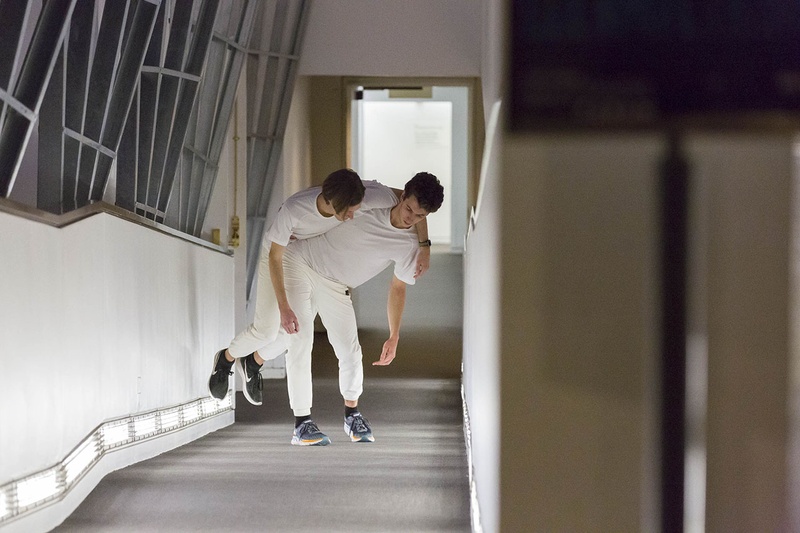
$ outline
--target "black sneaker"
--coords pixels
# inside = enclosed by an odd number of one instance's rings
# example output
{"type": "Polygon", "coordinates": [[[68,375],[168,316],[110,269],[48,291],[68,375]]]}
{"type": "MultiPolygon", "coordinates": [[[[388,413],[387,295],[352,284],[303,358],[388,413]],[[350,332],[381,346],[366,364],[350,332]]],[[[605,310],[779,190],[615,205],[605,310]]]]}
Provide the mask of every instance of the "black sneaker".
{"type": "Polygon", "coordinates": [[[252,353],[247,356],[236,360],[236,366],[243,380],[243,392],[246,398],[251,404],[258,405],[262,405],[262,379],[260,373],[261,366],[255,362],[254,354],[252,353]]]}
{"type": "Polygon", "coordinates": [[[233,374],[232,370],[233,362],[228,362],[224,354],[227,349],[222,349],[214,356],[213,370],[208,382],[208,389],[211,396],[217,399],[221,400],[225,398],[229,389],[229,376],[233,374]]]}

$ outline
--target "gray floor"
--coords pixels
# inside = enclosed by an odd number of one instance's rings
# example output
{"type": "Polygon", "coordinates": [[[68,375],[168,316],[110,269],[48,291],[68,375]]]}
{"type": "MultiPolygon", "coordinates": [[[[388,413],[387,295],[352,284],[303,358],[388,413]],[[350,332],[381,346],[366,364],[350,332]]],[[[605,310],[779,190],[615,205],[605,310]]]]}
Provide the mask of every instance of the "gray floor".
{"type": "Polygon", "coordinates": [[[266,380],[264,406],[252,406],[238,393],[235,424],[181,448],[107,476],[57,531],[367,531],[372,532],[469,531],[469,493],[458,378],[435,379],[416,377],[371,377],[368,371],[360,407],[372,425],[376,443],[349,443],[342,428],[342,407],[336,379],[328,372],[315,379],[314,420],[334,441],[328,447],[294,447],[289,444],[293,422],[288,406],[285,380],[266,380]]]}

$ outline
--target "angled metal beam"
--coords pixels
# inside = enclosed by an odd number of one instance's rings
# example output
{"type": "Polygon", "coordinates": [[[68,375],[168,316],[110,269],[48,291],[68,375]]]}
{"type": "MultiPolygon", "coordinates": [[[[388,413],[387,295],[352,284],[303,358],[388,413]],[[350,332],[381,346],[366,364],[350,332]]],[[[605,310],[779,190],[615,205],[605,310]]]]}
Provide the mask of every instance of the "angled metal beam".
{"type": "Polygon", "coordinates": [[[7,104],[8,106],[19,114],[23,116],[28,120],[32,122],[36,120],[36,113],[32,110],[25,106],[10,94],[0,88],[0,100],[7,104]]]}
{"type": "MultiPolygon", "coordinates": [[[[160,2],[139,0],[134,2],[132,9],[131,22],[128,27],[108,105],[100,140],[102,145],[115,154],[118,150],[123,130],[136,89],[139,75],[147,48],[147,44],[152,34],[160,2]]],[[[101,200],[111,172],[112,158],[103,158],[98,161],[98,167],[90,197],[91,201],[101,200]]]]}
{"type": "Polygon", "coordinates": [[[224,146],[232,113],[238,85],[245,59],[245,51],[252,29],[257,0],[249,0],[242,3],[238,12],[232,10],[226,20],[223,13],[218,15],[203,78],[183,154],[180,177],[181,183],[176,188],[180,202],[172,200],[168,212],[172,221],[180,229],[196,236],[200,235],[214,186],[219,170],[218,166],[221,153],[224,146]]]}
{"type": "Polygon", "coordinates": [[[247,285],[248,301],[253,293],[258,263],[260,243],[263,236],[264,222],[282,151],[283,141],[299,59],[307,25],[311,2],[306,0],[290,3],[285,0],[277,0],[269,46],[266,51],[259,45],[264,35],[255,36],[251,41],[251,47],[268,53],[251,54],[249,61],[258,65],[256,81],[248,80],[248,107],[253,99],[253,107],[247,116],[257,116],[257,124],[248,126],[248,214],[247,285]],[[289,42],[283,47],[284,25],[288,22],[292,30],[287,38],[289,42]],[[296,9],[290,12],[290,5],[296,9]]]}
{"type": "Polygon", "coordinates": [[[134,96],[128,114],[128,118],[125,124],[121,140],[118,146],[116,191],[115,205],[135,213],[137,188],[139,172],[138,165],[140,152],[139,151],[139,127],[141,113],[139,91],[134,96]]]}
{"type": "MultiPolygon", "coordinates": [[[[165,160],[163,176],[156,206],[159,211],[166,212],[172,190],[173,183],[185,136],[198,88],[198,83],[184,81],[177,107],[177,114],[165,160]]],[[[217,0],[204,0],[201,6],[194,37],[184,71],[190,74],[200,76],[205,62],[211,39],[215,19],[219,4],[217,0]]]]}
{"type": "Polygon", "coordinates": [[[24,50],[22,44],[23,31],[30,15],[31,2],[24,0],[1,0],[0,5],[0,20],[4,21],[3,30],[0,34],[0,48],[4,53],[0,55],[0,87],[11,91],[16,83],[16,76],[19,72],[19,67],[24,56],[24,50]],[[6,53],[12,51],[14,53],[6,53]]]}
{"type": "MultiPolygon", "coordinates": [[[[38,114],[44,94],[55,64],[58,50],[63,40],[76,0],[50,0],[44,4],[17,84],[13,92],[14,97],[25,106],[38,114]]],[[[4,122],[0,136],[0,196],[6,197],[10,194],[18,169],[34,125],[23,116],[12,109],[4,122]]]]}
{"type": "Polygon", "coordinates": [[[39,133],[37,203],[37,208],[59,215],[64,214],[63,203],[63,167],[64,148],[63,129],[65,97],[65,78],[64,74],[65,46],[60,52],[40,110],[39,119],[39,133]]]}
{"type": "MultiPolygon", "coordinates": [[[[180,79],[167,76],[145,73],[145,78],[155,77],[155,98],[156,108],[151,159],[147,174],[147,185],[144,195],[138,194],[140,203],[152,206],[157,204],[164,177],[164,167],[175,121],[177,117],[176,111],[180,85],[180,79]]],[[[147,66],[155,66],[182,71],[184,51],[189,35],[193,0],[176,0],[172,12],[159,17],[162,33],[167,39],[165,52],[159,50],[158,54],[148,53],[146,60],[147,66]],[[156,59],[154,64],[149,62],[156,59]]],[[[159,49],[163,46],[163,42],[158,42],[159,49]]]]}
{"type": "MultiPolygon", "coordinates": [[[[93,49],[84,124],[82,131],[83,136],[93,142],[83,143],[84,155],[79,168],[76,194],[79,206],[88,204],[93,195],[95,186],[95,174],[99,160],[113,160],[114,152],[110,150],[104,153],[99,148],[111,98],[111,89],[115,80],[128,11],[128,1],[117,1],[104,4],[102,19],[97,34],[97,40],[93,49]]],[[[100,200],[101,196],[94,199],[100,200]]]]}
{"type": "MultiPolygon", "coordinates": [[[[92,43],[94,31],[95,0],[83,0],[76,5],[71,21],[68,36],[64,46],[65,52],[63,120],[56,123],[42,125],[43,128],[59,127],[59,134],[63,135],[63,127],[78,132],[83,131],[88,96],[92,43]]],[[[77,209],[82,203],[78,201],[77,184],[83,145],[75,139],[64,136],[63,140],[62,197],[62,213],[77,209]]]]}
{"type": "MultiPolygon", "coordinates": [[[[0,50],[14,52],[0,54],[0,87],[9,96],[4,101],[10,105],[14,102],[22,108],[27,109],[18,102],[11,96],[19,75],[26,48],[23,44],[24,28],[27,27],[28,21],[31,16],[31,3],[24,0],[0,0],[0,20],[7,21],[0,33],[0,50]]],[[[7,115],[8,105],[1,105],[0,110],[0,131],[2,131],[7,115]]],[[[17,108],[17,112],[24,114],[21,110],[17,108]]]]}

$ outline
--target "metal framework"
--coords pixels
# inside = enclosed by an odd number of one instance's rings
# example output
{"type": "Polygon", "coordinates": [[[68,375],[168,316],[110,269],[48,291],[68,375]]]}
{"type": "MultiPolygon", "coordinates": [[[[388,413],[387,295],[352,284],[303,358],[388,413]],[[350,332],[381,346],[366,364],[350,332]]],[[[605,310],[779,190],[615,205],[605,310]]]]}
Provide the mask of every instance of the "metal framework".
{"type": "Polygon", "coordinates": [[[219,159],[223,149],[241,72],[246,54],[246,45],[250,38],[256,6],[260,3],[255,0],[236,1],[225,11],[218,14],[203,77],[200,85],[197,104],[192,111],[178,169],[173,198],[167,209],[167,225],[199,237],[218,172],[219,159]]]}
{"type": "Polygon", "coordinates": [[[117,204],[158,222],[163,222],[172,191],[175,174],[198,90],[219,3],[215,0],[166,0],[159,12],[141,71],[134,109],[130,116],[119,156],[119,171],[117,181],[117,204]]]}
{"type": "Polygon", "coordinates": [[[56,57],[63,41],[76,0],[51,0],[43,4],[21,0],[0,0],[0,19],[4,24],[0,39],[0,93],[2,104],[0,112],[0,196],[7,197],[12,190],[24,153],[35,127],[44,95],[54,67],[56,57]],[[35,20],[36,25],[30,37],[26,31],[35,20]]]}
{"type": "Polygon", "coordinates": [[[310,8],[310,0],[272,0],[260,3],[248,52],[247,79],[248,109],[247,164],[247,291],[249,300],[253,292],[256,276],[261,241],[265,228],[266,216],[273,185],[276,178],[295,79],[310,8]]]}
{"type": "Polygon", "coordinates": [[[0,197],[10,196],[31,136],[36,134],[37,175],[21,177],[36,182],[36,207],[60,215],[100,200],[112,201],[121,208],[195,236],[200,235],[216,179],[242,68],[247,64],[247,158],[248,288],[253,284],[269,199],[277,172],[302,42],[311,2],[301,0],[0,0],[0,45],[5,54],[0,54],[0,197]]]}

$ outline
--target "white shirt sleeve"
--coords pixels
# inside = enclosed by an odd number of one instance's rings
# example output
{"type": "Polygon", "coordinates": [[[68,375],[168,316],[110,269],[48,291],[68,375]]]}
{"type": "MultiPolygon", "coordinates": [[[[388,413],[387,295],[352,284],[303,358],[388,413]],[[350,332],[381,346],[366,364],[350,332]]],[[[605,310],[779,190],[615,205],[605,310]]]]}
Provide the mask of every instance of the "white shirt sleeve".
{"type": "Polygon", "coordinates": [[[418,248],[414,247],[409,247],[409,252],[395,262],[394,269],[394,275],[400,280],[409,285],[415,285],[415,280],[414,276],[416,272],[416,260],[418,248]]]}
{"type": "Polygon", "coordinates": [[[267,236],[268,240],[282,246],[286,246],[289,244],[295,224],[290,214],[290,209],[286,208],[285,202],[279,209],[273,222],[268,231],[267,236]]]}
{"type": "Polygon", "coordinates": [[[392,189],[374,180],[363,182],[365,186],[365,193],[360,210],[367,210],[383,208],[389,208],[393,207],[398,203],[398,199],[392,189]]]}

